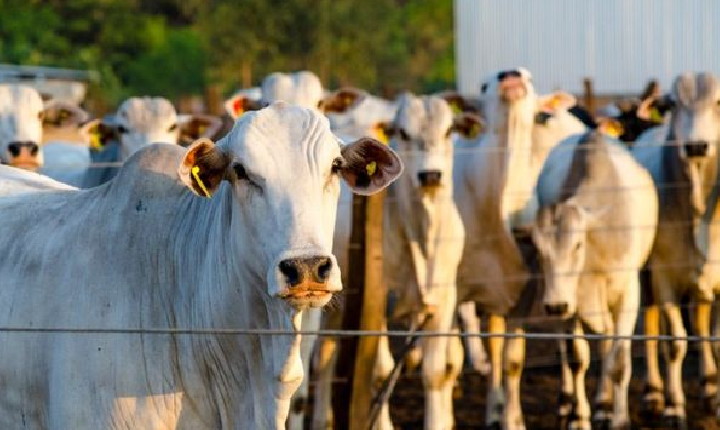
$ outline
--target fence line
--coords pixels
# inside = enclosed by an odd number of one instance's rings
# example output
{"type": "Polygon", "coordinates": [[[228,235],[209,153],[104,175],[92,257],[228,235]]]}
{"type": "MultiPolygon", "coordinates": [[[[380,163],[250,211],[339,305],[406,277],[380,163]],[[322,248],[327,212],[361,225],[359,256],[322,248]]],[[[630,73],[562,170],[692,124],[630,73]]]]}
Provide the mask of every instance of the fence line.
{"type": "Polygon", "coordinates": [[[89,334],[128,334],[151,335],[222,336],[254,335],[265,336],[284,336],[307,335],[334,337],[355,337],[372,336],[405,337],[413,336],[426,337],[451,337],[455,336],[463,338],[497,338],[512,339],[521,338],[529,340],[574,340],[578,339],[595,340],[668,341],[678,340],[692,342],[720,342],[720,335],[705,336],[689,335],[683,336],[661,335],[635,335],[555,333],[519,333],[515,332],[493,333],[482,332],[474,333],[429,331],[393,330],[382,331],[370,330],[300,330],[256,329],[193,329],[171,328],[139,328],[135,329],[111,328],[77,328],[55,327],[0,327],[0,333],[70,334],[80,335],[89,334]]]}

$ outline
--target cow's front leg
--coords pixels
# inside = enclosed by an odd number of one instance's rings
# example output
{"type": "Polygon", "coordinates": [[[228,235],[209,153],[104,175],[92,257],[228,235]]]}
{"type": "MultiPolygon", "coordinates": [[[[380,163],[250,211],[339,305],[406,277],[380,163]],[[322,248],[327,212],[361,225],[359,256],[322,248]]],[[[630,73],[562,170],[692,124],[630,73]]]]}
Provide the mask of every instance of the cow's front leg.
{"type": "Polygon", "coordinates": [[[486,425],[487,429],[502,429],[502,419],[504,415],[505,403],[502,381],[503,371],[503,360],[504,338],[501,336],[505,334],[505,320],[503,316],[490,314],[488,318],[488,332],[490,336],[488,342],[488,351],[490,358],[490,379],[488,387],[488,391],[486,407],[486,425]]]}
{"type": "Polygon", "coordinates": [[[331,401],[334,371],[338,353],[337,348],[338,342],[336,338],[330,337],[321,337],[318,343],[317,374],[317,385],[315,390],[312,429],[318,430],[333,429],[333,419],[331,401]]]}
{"type": "Polygon", "coordinates": [[[520,398],[520,385],[525,355],[525,339],[522,335],[524,334],[522,328],[514,328],[513,333],[520,336],[511,338],[506,341],[506,351],[505,362],[507,402],[505,416],[505,430],[523,430],[525,429],[520,398]]]}
{"type": "Polygon", "coordinates": [[[480,334],[481,330],[480,318],[476,314],[476,306],[474,302],[466,302],[458,305],[458,313],[464,333],[472,335],[464,337],[464,343],[466,350],[466,354],[473,369],[483,375],[487,375],[490,369],[486,353],[480,336],[473,336],[476,334],[480,334]]]}
{"type": "Polygon", "coordinates": [[[561,392],[558,401],[558,407],[557,411],[558,417],[557,428],[563,430],[568,427],[569,419],[572,409],[572,403],[574,391],[572,373],[569,363],[570,358],[568,353],[567,342],[563,340],[558,340],[558,347],[560,354],[561,376],[561,392]]]}
{"type": "MultiPolygon", "coordinates": [[[[590,351],[588,342],[586,339],[578,337],[568,341],[568,349],[571,353],[570,367],[572,374],[574,392],[573,399],[573,411],[570,416],[569,429],[578,430],[591,430],[590,417],[590,408],[585,389],[585,375],[589,366],[590,358],[590,351]]],[[[573,335],[584,335],[580,322],[576,322],[572,331],[573,335]]]]}
{"type": "MultiPolygon", "coordinates": [[[[658,341],[649,339],[645,341],[646,378],[644,391],[643,404],[644,411],[648,418],[653,420],[662,416],[664,409],[664,397],[663,390],[664,386],[659,367],[658,341]]],[[[644,332],[646,336],[658,336],[660,333],[660,308],[656,303],[646,308],[644,314],[644,332]]]]}
{"type": "MultiPolygon", "coordinates": [[[[667,385],[667,398],[664,415],[666,420],[675,428],[686,428],[685,398],[682,383],[682,364],[686,354],[687,348],[687,341],[683,339],[675,339],[668,342],[668,356],[667,375],[666,379],[667,385]]],[[[675,301],[669,301],[663,304],[663,309],[668,321],[670,333],[673,337],[682,338],[686,337],[686,331],[683,325],[681,313],[679,307],[675,301]]]]}
{"type": "MultiPolygon", "coordinates": [[[[710,340],[704,340],[699,342],[700,354],[700,379],[702,386],[703,405],[705,413],[712,415],[715,411],[715,399],[717,392],[717,370],[710,340]]],[[[703,301],[698,303],[695,312],[694,324],[697,336],[708,337],[710,333],[712,302],[703,301]]]]}
{"type": "MultiPolygon", "coordinates": [[[[378,340],[377,355],[373,373],[376,389],[373,393],[373,396],[376,396],[379,389],[391,373],[395,365],[395,362],[391,353],[387,336],[380,336],[378,340]]],[[[393,430],[393,425],[390,416],[388,402],[384,402],[381,406],[379,414],[375,424],[372,430],[393,430]]],[[[387,331],[387,324],[383,322],[382,330],[387,331]]]]}
{"type": "MultiPolygon", "coordinates": [[[[307,405],[311,372],[312,355],[317,337],[316,335],[303,335],[301,339],[300,351],[304,374],[303,382],[294,394],[292,399],[288,423],[288,430],[302,430],[304,421],[305,413],[308,408],[307,405]]],[[[302,313],[302,329],[309,331],[316,331],[320,329],[322,315],[320,309],[308,309],[302,313]]]]}
{"type": "MultiPolygon", "coordinates": [[[[452,401],[448,405],[446,392],[450,390],[450,397],[454,382],[448,364],[449,336],[444,335],[424,337],[422,341],[422,377],[425,394],[425,412],[424,429],[429,430],[451,430],[453,426],[453,416],[452,401]]],[[[448,289],[442,305],[438,307],[426,325],[426,330],[447,333],[451,331],[456,305],[453,289],[448,289]]]]}

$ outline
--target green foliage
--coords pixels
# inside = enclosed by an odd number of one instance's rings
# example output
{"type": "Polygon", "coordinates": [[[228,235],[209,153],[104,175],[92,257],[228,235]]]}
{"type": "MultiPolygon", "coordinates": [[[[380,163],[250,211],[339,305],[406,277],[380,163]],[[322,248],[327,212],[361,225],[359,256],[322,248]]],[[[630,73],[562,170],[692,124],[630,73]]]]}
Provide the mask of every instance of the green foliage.
{"type": "Polygon", "coordinates": [[[100,85],[92,92],[106,104],[114,105],[131,94],[161,95],[173,99],[186,95],[200,95],[207,83],[218,84],[227,91],[235,89],[245,81],[255,85],[269,72],[305,69],[317,72],[326,86],[355,85],[377,92],[392,94],[402,90],[431,91],[452,87],[454,83],[453,22],[452,0],[162,0],[148,2],[134,0],[0,0],[0,63],[54,66],[97,70],[101,77],[100,85]]]}

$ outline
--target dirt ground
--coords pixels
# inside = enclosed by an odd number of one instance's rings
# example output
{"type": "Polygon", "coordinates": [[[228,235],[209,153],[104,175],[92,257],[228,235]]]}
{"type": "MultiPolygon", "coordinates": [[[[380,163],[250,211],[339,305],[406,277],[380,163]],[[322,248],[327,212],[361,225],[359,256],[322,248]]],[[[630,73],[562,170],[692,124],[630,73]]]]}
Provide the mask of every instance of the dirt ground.
{"type": "MultiPolygon", "coordinates": [[[[527,430],[558,429],[556,412],[557,402],[560,386],[560,369],[558,365],[559,358],[555,342],[539,341],[527,341],[527,366],[522,379],[522,402],[527,430]]],[[[467,369],[461,377],[459,384],[455,391],[456,430],[482,429],[484,424],[486,389],[486,378],[467,369]]],[[[401,376],[391,400],[391,414],[397,430],[422,429],[423,419],[423,406],[422,384],[418,374],[401,376]]],[[[684,363],[685,391],[687,397],[688,429],[700,429],[707,430],[720,428],[713,417],[703,417],[700,408],[698,373],[698,358],[696,352],[690,351],[684,363]]],[[[633,360],[633,376],[630,388],[630,404],[633,429],[666,428],[656,424],[643,423],[641,416],[644,360],[638,357],[633,360]]],[[[597,378],[599,362],[594,361],[586,378],[588,394],[592,404],[597,378]]],[[[639,355],[642,350],[642,345],[634,345],[634,355],[639,355]]]]}

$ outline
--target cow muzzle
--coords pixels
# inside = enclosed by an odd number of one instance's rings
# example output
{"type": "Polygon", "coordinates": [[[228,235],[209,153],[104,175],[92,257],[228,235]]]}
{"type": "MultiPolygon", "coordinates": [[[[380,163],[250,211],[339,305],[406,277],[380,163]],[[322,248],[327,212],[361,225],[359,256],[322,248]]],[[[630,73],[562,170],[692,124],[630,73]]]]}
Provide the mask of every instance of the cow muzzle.
{"type": "Polygon", "coordinates": [[[8,144],[8,154],[9,164],[11,166],[28,170],[36,170],[40,165],[38,154],[39,154],[39,146],[37,143],[30,141],[13,141],[8,144]]]}
{"type": "Polygon", "coordinates": [[[331,282],[335,263],[333,258],[325,256],[315,256],[311,257],[290,258],[280,261],[278,267],[280,273],[284,279],[285,288],[279,292],[280,297],[293,306],[299,308],[324,306],[331,299],[332,294],[338,290],[332,287],[331,282]]]}
{"type": "Polygon", "coordinates": [[[498,75],[500,95],[505,102],[513,102],[519,100],[527,95],[527,88],[524,80],[521,74],[516,71],[511,71],[507,72],[502,72],[498,75]]]}
{"type": "Polygon", "coordinates": [[[556,303],[545,303],[545,309],[546,313],[551,316],[566,316],[569,307],[567,303],[561,302],[556,303]]]}
{"type": "Polygon", "coordinates": [[[418,180],[422,188],[435,188],[441,186],[442,172],[438,170],[426,170],[418,172],[418,180]]]}
{"type": "Polygon", "coordinates": [[[688,141],[683,144],[683,148],[688,159],[689,158],[702,158],[707,156],[709,148],[709,142],[702,140],[697,140],[695,141],[688,141]]]}

